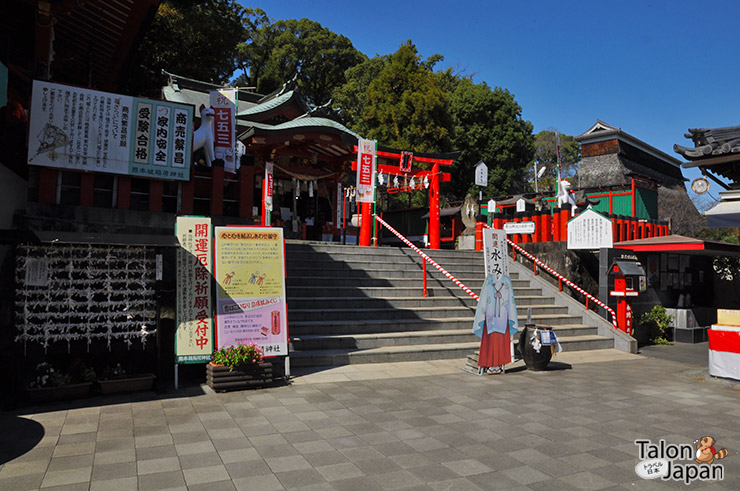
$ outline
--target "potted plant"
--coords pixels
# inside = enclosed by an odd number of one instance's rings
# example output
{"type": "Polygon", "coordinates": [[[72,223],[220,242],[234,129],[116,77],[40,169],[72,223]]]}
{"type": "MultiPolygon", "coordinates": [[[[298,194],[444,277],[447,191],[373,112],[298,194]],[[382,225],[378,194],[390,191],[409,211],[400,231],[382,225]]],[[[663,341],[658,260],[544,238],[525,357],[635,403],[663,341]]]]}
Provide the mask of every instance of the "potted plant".
{"type": "Polygon", "coordinates": [[[102,394],[109,394],[151,390],[155,376],[150,373],[129,376],[123,366],[119,362],[113,367],[108,367],[104,370],[103,377],[99,382],[102,394]]]}
{"type": "Polygon", "coordinates": [[[272,364],[264,361],[264,355],[263,350],[253,343],[248,344],[240,344],[223,347],[215,351],[211,361],[206,367],[207,384],[215,391],[238,390],[253,387],[262,387],[272,382],[272,364]]]}
{"type": "Polygon", "coordinates": [[[31,382],[26,390],[26,394],[31,402],[45,402],[74,399],[89,396],[92,381],[82,381],[78,383],[73,383],[71,376],[56,369],[50,364],[46,362],[42,362],[37,365],[35,371],[35,379],[31,382]]]}
{"type": "Polygon", "coordinates": [[[655,344],[661,344],[668,345],[672,344],[668,339],[673,321],[673,316],[667,314],[665,308],[660,305],[655,305],[652,310],[643,314],[640,318],[640,326],[643,332],[643,336],[646,337],[648,342],[655,344]]]}

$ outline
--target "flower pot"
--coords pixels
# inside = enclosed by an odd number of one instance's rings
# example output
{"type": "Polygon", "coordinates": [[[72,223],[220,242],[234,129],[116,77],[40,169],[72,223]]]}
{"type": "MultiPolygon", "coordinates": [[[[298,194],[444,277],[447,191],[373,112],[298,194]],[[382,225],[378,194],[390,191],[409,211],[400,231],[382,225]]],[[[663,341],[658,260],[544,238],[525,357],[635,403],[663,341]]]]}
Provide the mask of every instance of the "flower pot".
{"type": "Polygon", "coordinates": [[[535,329],[535,325],[526,325],[521,332],[519,342],[519,349],[527,369],[535,371],[540,371],[545,370],[551,359],[552,355],[552,351],[550,346],[540,346],[539,353],[535,348],[533,343],[532,334],[535,329]]]}
{"type": "Polygon", "coordinates": [[[231,390],[240,390],[251,388],[263,387],[273,382],[273,372],[271,363],[247,364],[240,365],[231,370],[227,366],[214,364],[211,361],[206,367],[207,384],[215,391],[220,392],[231,390]]]}
{"type": "Polygon", "coordinates": [[[82,398],[88,396],[90,392],[91,383],[85,382],[86,383],[72,384],[54,387],[27,388],[26,393],[30,402],[47,402],[58,401],[82,398]]]}
{"type": "Polygon", "coordinates": [[[150,374],[142,374],[127,378],[122,379],[104,380],[100,380],[99,383],[102,394],[126,393],[131,392],[151,390],[156,375],[150,374]]]}

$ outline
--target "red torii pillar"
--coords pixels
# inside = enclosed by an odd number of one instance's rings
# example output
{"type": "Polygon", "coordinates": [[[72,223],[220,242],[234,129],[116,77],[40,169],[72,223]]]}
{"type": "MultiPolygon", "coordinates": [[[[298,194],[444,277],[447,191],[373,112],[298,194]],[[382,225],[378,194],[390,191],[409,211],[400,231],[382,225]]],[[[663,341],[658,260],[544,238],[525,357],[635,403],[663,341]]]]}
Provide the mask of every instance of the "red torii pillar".
{"type": "MultiPolygon", "coordinates": [[[[440,227],[441,229],[439,194],[441,176],[445,182],[450,181],[450,174],[440,172],[440,165],[452,165],[453,159],[443,159],[414,155],[413,160],[430,164],[432,167],[431,171],[413,170],[403,174],[418,179],[425,177],[429,179],[430,206],[429,231],[429,249],[440,249],[441,245],[440,227]]],[[[372,203],[363,203],[361,210],[361,217],[359,246],[370,246],[372,229],[372,203]]],[[[389,175],[399,173],[398,166],[377,163],[376,172],[383,172],[389,175]]],[[[375,156],[379,158],[401,158],[401,153],[389,152],[378,150],[375,156]]],[[[357,171],[357,162],[352,161],[352,171],[357,171]]]]}

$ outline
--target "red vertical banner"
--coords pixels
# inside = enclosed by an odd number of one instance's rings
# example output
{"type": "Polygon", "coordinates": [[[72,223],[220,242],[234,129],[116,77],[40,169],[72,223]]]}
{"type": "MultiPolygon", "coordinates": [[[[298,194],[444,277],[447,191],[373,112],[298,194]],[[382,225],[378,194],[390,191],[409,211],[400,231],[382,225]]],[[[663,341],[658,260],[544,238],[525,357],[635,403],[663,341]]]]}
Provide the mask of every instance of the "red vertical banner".
{"type": "Polygon", "coordinates": [[[375,203],[374,191],[375,183],[374,177],[375,169],[376,143],[374,140],[359,139],[358,144],[356,194],[356,202],[375,203]]]}
{"type": "Polygon", "coordinates": [[[235,129],[236,99],[236,88],[215,90],[210,92],[210,104],[214,111],[214,152],[215,158],[224,160],[224,171],[232,173],[236,173],[235,129]]]}

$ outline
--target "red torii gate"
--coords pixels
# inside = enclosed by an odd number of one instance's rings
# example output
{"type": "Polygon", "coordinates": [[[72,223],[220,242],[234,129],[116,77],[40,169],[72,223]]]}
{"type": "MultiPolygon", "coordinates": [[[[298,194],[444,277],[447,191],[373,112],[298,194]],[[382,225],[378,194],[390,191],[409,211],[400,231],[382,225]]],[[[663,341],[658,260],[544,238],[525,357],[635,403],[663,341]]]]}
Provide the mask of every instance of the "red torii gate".
{"type": "MultiPolygon", "coordinates": [[[[449,182],[451,178],[450,173],[440,172],[440,165],[451,166],[460,152],[455,152],[447,154],[435,154],[419,153],[413,154],[412,161],[431,164],[432,170],[411,169],[407,172],[400,171],[400,164],[403,152],[397,150],[387,149],[383,150],[377,149],[376,153],[377,159],[398,160],[398,165],[377,164],[377,172],[382,172],[388,175],[399,174],[423,180],[425,176],[430,180],[429,193],[430,212],[429,225],[429,245],[431,249],[440,249],[440,212],[439,197],[440,175],[443,182],[449,182]]],[[[372,212],[371,203],[362,203],[362,209],[359,246],[371,246],[371,216],[372,212]]],[[[352,171],[357,171],[357,162],[352,161],[352,171]]]]}

